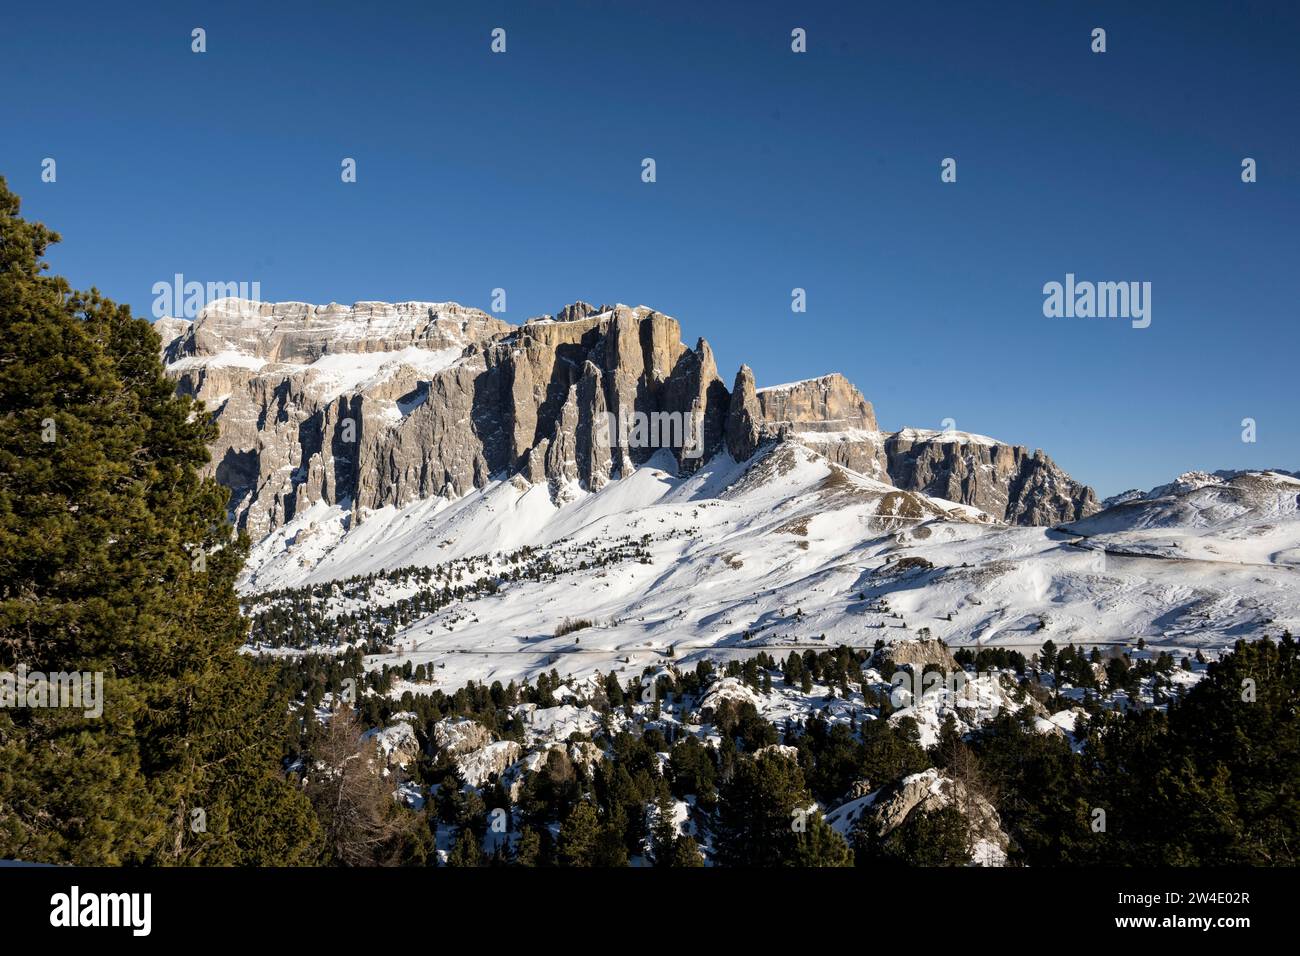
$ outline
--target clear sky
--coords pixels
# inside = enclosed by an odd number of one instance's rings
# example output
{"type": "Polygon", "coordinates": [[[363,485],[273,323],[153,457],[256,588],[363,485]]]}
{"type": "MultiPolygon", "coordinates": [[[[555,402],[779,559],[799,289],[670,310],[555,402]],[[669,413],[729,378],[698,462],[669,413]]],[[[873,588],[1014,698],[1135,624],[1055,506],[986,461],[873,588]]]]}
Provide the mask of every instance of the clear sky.
{"type": "Polygon", "coordinates": [[[709,339],[728,387],[741,361],[752,365],[761,386],[841,370],[865,392],[885,428],[955,426],[1044,450],[1102,494],[1159,484],[1190,468],[1299,467],[1297,286],[1300,268],[1300,3],[1278,2],[784,2],[153,3],[8,3],[0,68],[0,169],[33,216],[64,234],[51,262],[78,287],[94,286],[149,316],[156,281],[256,281],[271,300],[452,300],[488,309],[494,287],[507,290],[507,319],[518,322],[577,300],[649,305],[680,319],[687,340],[709,339]],[[1044,282],[1079,280],[1151,282],[1151,323],[1043,316],[1044,282]],[[1258,161],[1258,183],[1241,182],[1242,158],[1258,161]],[[506,54],[489,51],[492,28],[506,29],[506,54]],[[957,159],[957,182],[939,181],[944,157],[957,159]],[[207,53],[191,53],[192,28],[206,29],[207,53]],[[341,182],[342,158],[357,160],[357,183],[341,182]],[[806,29],[808,53],[791,52],[793,28],[806,29]],[[791,312],[792,288],[806,288],[807,312],[791,312]],[[657,183],[641,182],[643,157],[656,159],[657,183]],[[1107,52],[1091,52],[1093,27],[1106,28],[1107,52]],[[44,158],[57,160],[57,182],[41,182],[44,158]],[[1242,442],[1244,417],[1256,419],[1257,443],[1242,442]]]}

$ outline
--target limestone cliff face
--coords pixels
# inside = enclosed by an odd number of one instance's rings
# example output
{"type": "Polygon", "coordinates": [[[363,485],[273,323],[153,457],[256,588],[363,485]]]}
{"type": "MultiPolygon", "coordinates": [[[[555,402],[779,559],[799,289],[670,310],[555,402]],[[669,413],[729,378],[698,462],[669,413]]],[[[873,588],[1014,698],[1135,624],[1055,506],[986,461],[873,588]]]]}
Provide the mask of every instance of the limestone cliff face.
{"type": "Polygon", "coordinates": [[[257,537],[317,502],[350,504],[355,513],[433,496],[459,497],[497,477],[517,474],[533,482],[548,482],[558,501],[578,486],[594,490],[667,447],[683,471],[693,470],[721,445],[729,399],[707,342],[685,347],[677,321],[648,308],[568,306],[559,314],[517,327],[454,303],[359,303],[353,307],[223,301],[205,309],[195,321],[160,320],[168,369],[181,391],[202,399],[221,425],[210,470],[232,490],[231,517],[257,537]],[[651,424],[650,435],[634,430],[636,416],[651,424]]]}
{"type": "Polygon", "coordinates": [[[231,517],[256,538],[317,501],[371,508],[444,492],[464,493],[487,479],[490,453],[501,443],[491,416],[474,416],[475,385],[485,366],[481,356],[465,354],[477,343],[509,331],[512,326],[482,312],[450,303],[358,303],[353,306],[261,303],[226,298],[206,307],[195,321],[162,319],[168,372],[182,391],[203,400],[221,427],[209,470],[232,491],[231,517]]]}
{"type": "Polygon", "coordinates": [[[748,367],[742,367],[730,392],[721,380],[712,350],[702,338],[688,348],[676,320],[646,307],[573,305],[518,327],[457,303],[358,303],[352,306],[222,300],[205,308],[196,320],[159,319],[165,362],[180,391],[202,399],[221,427],[209,471],[232,491],[231,518],[257,538],[317,503],[349,505],[358,520],[369,510],[436,496],[459,497],[497,478],[516,476],[548,487],[558,503],[582,489],[597,490],[667,448],[681,473],[689,473],[720,451],[744,461],[766,440],[797,440],[843,466],[899,487],[974,505],[1010,522],[1044,524],[1078,519],[1098,509],[1090,490],[1074,482],[1044,455],[986,440],[962,442],[948,433],[880,433],[872,405],[840,374],[759,390],[748,367]]]}
{"type": "Polygon", "coordinates": [[[1091,489],[1073,480],[1042,452],[963,432],[908,430],[881,433],[871,404],[841,375],[834,373],[820,378],[756,391],[764,423],[764,435],[788,435],[843,466],[904,489],[976,507],[1011,524],[1048,525],[1077,519],[1095,513],[1100,507],[1091,489]]]}
{"type": "Polygon", "coordinates": [[[888,471],[895,485],[976,507],[1011,524],[1046,525],[1083,518],[1101,509],[1092,489],[1073,480],[1039,449],[1031,454],[1024,446],[1010,445],[967,433],[904,429],[885,438],[888,471]]]}
{"type": "Polygon", "coordinates": [[[757,397],[752,369],[743,364],[737,374],[729,402],[728,413],[725,425],[725,437],[728,450],[732,457],[739,461],[747,460],[757,448],[764,433],[764,422],[762,408],[757,397]]]}
{"type": "Polygon", "coordinates": [[[348,306],[332,303],[323,306],[297,302],[269,303],[224,298],[205,307],[195,322],[171,318],[160,319],[156,327],[168,329],[171,340],[166,353],[170,359],[240,356],[270,364],[309,364],[329,354],[393,352],[411,347],[427,350],[460,349],[469,343],[513,328],[509,324],[482,312],[453,303],[405,302],[401,303],[361,302],[348,306]]]}
{"type": "Polygon", "coordinates": [[[680,327],[674,319],[644,307],[595,307],[580,302],[561,311],[562,319],[534,320],[483,347],[487,374],[479,385],[486,408],[499,415],[507,436],[507,451],[500,470],[520,473],[530,481],[577,482],[593,491],[666,447],[684,472],[699,466],[721,443],[729,395],[718,374],[712,350],[702,338],[693,350],[682,344],[680,327]],[[636,431],[634,416],[642,416],[649,430],[636,431]]]}
{"type": "Polygon", "coordinates": [[[836,463],[878,480],[889,482],[883,445],[873,407],[851,383],[837,372],[822,377],[782,386],[758,389],[757,398],[767,432],[789,435],[836,463]]]}

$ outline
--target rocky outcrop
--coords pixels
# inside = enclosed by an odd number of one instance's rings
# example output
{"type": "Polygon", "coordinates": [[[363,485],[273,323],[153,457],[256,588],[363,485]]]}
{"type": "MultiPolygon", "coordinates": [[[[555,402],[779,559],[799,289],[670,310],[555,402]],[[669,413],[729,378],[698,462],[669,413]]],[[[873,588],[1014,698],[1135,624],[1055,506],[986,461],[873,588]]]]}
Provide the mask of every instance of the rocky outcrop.
{"type": "MultiPolygon", "coordinates": [[[[892,433],[880,432],[872,405],[841,375],[834,373],[820,378],[757,390],[756,395],[762,416],[764,437],[789,435],[836,463],[902,489],[973,506],[1011,524],[1049,525],[1085,517],[1100,507],[1091,489],[1073,480],[1043,453],[962,432],[905,429],[892,433]]],[[[738,376],[737,393],[744,385],[738,376]]]]}
{"type": "Polygon", "coordinates": [[[730,395],[718,376],[713,352],[702,338],[693,350],[682,343],[678,322],[646,307],[574,305],[518,328],[456,304],[418,303],[314,306],[223,301],[207,307],[193,324],[167,320],[165,358],[180,390],[203,400],[221,425],[210,470],[232,490],[231,513],[237,525],[260,537],[315,502],[349,505],[354,513],[440,495],[455,498],[486,484],[492,476],[521,475],[533,482],[549,482],[557,501],[579,486],[594,490],[667,447],[684,473],[693,470],[721,445],[730,395]]]}
{"type": "Polygon", "coordinates": [[[165,356],[172,344],[191,330],[193,323],[189,320],[182,318],[165,317],[156,321],[153,325],[153,329],[161,337],[161,347],[165,356]]]}
{"type": "Polygon", "coordinates": [[[457,771],[466,784],[476,787],[482,787],[491,781],[493,777],[498,777],[509,767],[521,757],[522,749],[518,743],[508,740],[496,742],[476,750],[458,756],[455,761],[457,771]]]}
{"type": "Polygon", "coordinates": [[[922,673],[927,667],[939,669],[946,673],[951,673],[961,668],[943,641],[938,639],[912,639],[898,641],[890,645],[880,653],[886,658],[883,665],[885,673],[892,673],[902,666],[909,666],[922,673]]]}
{"type": "Polygon", "coordinates": [[[756,394],[754,375],[748,365],[742,365],[737,374],[731,395],[725,426],[725,439],[729,453],[738,461],[748,460],[757,448],[763,435],[763,413],[756,394]]]}
{"type": "Polygon", "coordinates": [[[209,304],[194,321],[162,319],[157,323],[168,371],[181,391],[201,399],[220,425],[209,471],[231,490],[231,519],[257,539],[317,503],[344,506],[357,522],[373,509],[439,496],[456,499],[496,478],[516,476],[548,487],[557,504],[616,479],[667,449],[681,474],[691,473],[721,449],[743,462],[768,440],[797,440],[840,466],[901,488],[970,505],[1015,524],[1055,524],[1085,516],[1097,508],[1091,491],[1066,477],[1045,455],[994,442],[953,439],[949,433],[880,433],[871,403],[840,374],[757,390],[752,371],[743,365],[730,392],[720,378],[712,349],[703,338],[688,348],[676,320],[646,307],[567,305],[556,314],[513,326],[488,314],[452,303],[270,304],[229,299],[209,304]]]}
{"type": "Polygon", "coordinates": [[[758,389],[756,396],[768,435],[785,434],[810,447],[833,462],[878,480],[889,482],[883,443],[873,407],[851,383],[837,372],[822,377],[785,385],[758,389]]]}
{"type": "Polygon", "coordinates": [[[974,863],[985,865],[999,865],[1005,862],[1009,840],[1002,828],[996,808],[984,797],[971,791],[960,781],[948,778],[935,768],[906,777],[888,792],[876,799],[867,818],[859,824],[874,829],[876,838],[883,839],[915,815],[933,813],[950,806],[955,807],[967,822],[967,844],[974,863]]]}
{"type": "Polygon", "coordinates": [[[432,730],[433,742],[439,752],[450,758],[480,749],[492,743],[492,736],[488,729],[475,721],[464,718],[445,718],[435,723],[432,730]]]}
{"type": "Polygon", "coordinates": [[[731,677],[723,677],[713,683],[701,701],[694,717],[703,722],[709,722],[726,701],[736,705],[750,704],[757,708],[761,707],[762,699],[740,679],[731,677]]]}
{"type": "Polygon", "coordinates": [[[362,735],[362,743],[374,743],[376,752],[389,769],[405,767],[418,759],[421,749],[416,735],[411,725],[406,722],[399,722],[387,728],[371,730],[362,735]]]}
{"type": "Polygon", "coordinates": [[[1073,480],[1040,450],[1030,454],[1025,447],[1001,443],[985,437],[961,432],[905,429],[887,436],[884,443],[889,479],[899,487],[975,507],[1011,524],[1047,525],[1076,520],[1100,510],[1092,489],[1073,480]]]}

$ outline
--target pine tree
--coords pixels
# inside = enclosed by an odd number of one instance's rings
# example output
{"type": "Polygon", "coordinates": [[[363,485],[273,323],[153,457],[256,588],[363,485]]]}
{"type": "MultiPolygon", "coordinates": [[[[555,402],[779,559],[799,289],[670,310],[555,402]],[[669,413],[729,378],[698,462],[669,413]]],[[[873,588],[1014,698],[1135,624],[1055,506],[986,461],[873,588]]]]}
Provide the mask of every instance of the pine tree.
{"type": "Polygon", "coordinates": [[[596,810],[592,805],[584,801],[576,804],[562,824],[558,844],[558,861],[562,866],[579,867],[590,867],[596,865],[598,843],[601,833],[601,827],[596,810]]]}
{"type": "Polygon", "coordinates": [[[704,862],[697,841],[691,835],[682,835],[674,842],[671,859],[670,866],[674,868],[683,868],[704,867],[704,862]]]}
{"type": "Polygon", "coordinates": [[[651,831],[651,851],[655,866],[660,867],[672,866],[673,853],[678,836],[676,827],[673,801],[665,793],[655,802],[654,821],[651,831]]]}
{"type": "Polygon", "coordinates": [[[226,518],[227,491],[200,473],[216,426],[163,376],[159,339],[150,326],[95,292],[73,293],[64,279],[45,275],[44,252],[58,235],[19,216],[19,201],[0,179],[0,542],[0,669],[103,674],[103,713],[88,717],[76,709],[6,709],[0,713],[0,857],[87,864],[176,863],[300,863],[315,859],[318,834],[309,807],[278,771],[288,701],[274,698],[269,675],[238,653],[246,632],[233,585],[247,549],[247,537],[234,538],[226,518]]]}
{"type": "Polygon", "coordinates": [[[600,828],[597,838],[591,865],[598,867],[624,867],[628,865],[628,856],[623,828],[614,821],[600,828]]]}
{"type": "Polygon", "coordinates": [[[827,822],[818,811],[808,816],[804,831],[796,834],[791,854],[785,862],[787,866],[802,867],[848,867],[854,864],[853,854],[844,839],[827,822]]]}
{"type": "Polygon", "coordinates": [[[969,865],[971,857],[968,841],[968,823],[962,813],[953,805],[938,810],[927,812],[917,810],[909,814],[904,822],[882,839],[874,839],[875,833],[864,826],[855,831],[859,862],[886,862],[925,867],[969,865]]]}
{"type": "Polygon", "coordinates": [[[794,855],[797,827],[806,824],[806,810],[813,802],[799,767],[794,761],[777,753],[766,752],[756,758],[742,757],[737,760],[732,778],[721,788],[715,837],[715,851],[719,863],[732,866],[776,866],[786,864],[794,855]]]}
{"type": "Polygon", "coordinates": [[[518,839],[514,846],[511,856],[511,861],[514,865],[524,867],[535,867],[541,865],[541,840],[536,830],[526,825],[521,831],[518,839]]]}
{"type": "Polygon", "coordinates": [[[447,867],[478,867],[483,865],[483,854],[478,840],[470,828],[466,827],[460,829],[453,847],[448,856],[447,867]]]}

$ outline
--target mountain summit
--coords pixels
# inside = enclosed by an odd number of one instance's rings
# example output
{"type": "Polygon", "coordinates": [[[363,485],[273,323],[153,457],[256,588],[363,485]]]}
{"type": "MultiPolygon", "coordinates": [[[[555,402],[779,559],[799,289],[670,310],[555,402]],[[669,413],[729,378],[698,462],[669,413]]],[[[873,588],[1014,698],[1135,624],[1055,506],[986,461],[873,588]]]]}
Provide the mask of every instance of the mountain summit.
{"type": "Polygon", "coordinates": [[[556,502],[620,479],[667,447],[679,474],[690,474],[718,453],[744,462],[763,442],[794,440],[845,468],[900,488],[978,508],[1006,523],[1045,525],[1077,520],[1099,510],[1093,491],[1070,478],[1044,454],[963,432],[880,431],[872,405],[840,374],[759,389],[749,368],[742,366],[730,391],[720,378],[712,350],[704,338],[687,347],[677,320],[645,306],[572,304],[519,326],[456,303],[415,302],[312,305],[224,299],[206,306],[195,320],[159,319],[167,369],[182,391],[202,400],[221,426],[210,469],[232,491],[231,518],[258,539],[315,502],[345,505],[355,514],[432,497],[456,499],[498,477],[517,476],[533,484],[547,483],[556,502]],[[648,421],[653,428],[672,422],[675,441],[661,442],[636,429],[648,421]]]}

